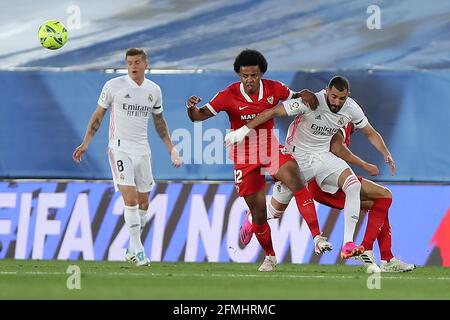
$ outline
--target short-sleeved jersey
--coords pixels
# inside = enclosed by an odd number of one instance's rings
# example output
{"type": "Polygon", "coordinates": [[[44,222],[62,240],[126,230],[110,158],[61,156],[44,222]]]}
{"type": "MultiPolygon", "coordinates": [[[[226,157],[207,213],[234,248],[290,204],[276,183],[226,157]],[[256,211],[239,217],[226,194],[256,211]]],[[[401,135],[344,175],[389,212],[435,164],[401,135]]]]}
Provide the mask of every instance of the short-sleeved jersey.
{"type": "Polygon", "coordinates": [[[348,97],[339,112],[333,113],[329,108],[326,101],[325,90],[316,93],[319,103],[316,110],[312,110],[300,101],[302,99],[294,99],[286,101],[283,104],[288,115],[297,115],[297,118],[290,124],[286,141],[286,145],[294,146],[300,151],[305,154],[328,152],[330,148],[331,137],[341,128],[351,122],[357,128],[363,128],[369,123],[361,108],[352,98],[348,97]]]}
{"type": "MultiPolygon", "coordinates": [[[[294,93],[285,85],[278,81],[263,79],[260,82],[260,88],[259,92],[249,96],[245,91],[242,83],[238,82],[231,84],[225,89],[214,96],[214,98],[205,106],[215,115],[223,110],[228,114],[231,129],[235,130],[245,125],[263,111],[277,105],[280,101],[290,99],[294,93]]],[[[274,126],[274,121],[272,119],[257,127],[256,131],[258,139],[249,139],[249,143],[246,143],[246,155],[251,151],[248,150],[259,150],[254,148],[259,148],[259,144],[255,145],[254,141],[264,141],[268,144],[265,147],[271,143],[272,133],[274,126]],[[263,132],[268,134],[268,139],[259,139],[259,135],[263,132]]]]}
{"type": "Polygon", "coordinates": [[[145,79],[140,86],[127,75],[108,80],[104,86],[98,101],[98,105],[106,109],[110,109],[109,143],[109,147],[121,151],[136,155],[141,155],[150,154],[150,147],[148,141],[148,120],[151,114],[158,114],[163,111],[161,90],[159,86],[149,79],[145,79]]]}

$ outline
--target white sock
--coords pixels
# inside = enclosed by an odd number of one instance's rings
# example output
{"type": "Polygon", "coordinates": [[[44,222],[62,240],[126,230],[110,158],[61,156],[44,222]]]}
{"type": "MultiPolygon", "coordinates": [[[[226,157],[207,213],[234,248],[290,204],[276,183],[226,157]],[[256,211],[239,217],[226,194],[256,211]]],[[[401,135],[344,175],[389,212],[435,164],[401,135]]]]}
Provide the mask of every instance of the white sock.
{"type": "Polygon", "coordinates": [[[267,220],[274,219],[279,219],[282,215],[284,212],[285,211],[281,211],[274,208],[271,203],[268,203],[267,206],[267,220]]]}
{"type": "Polygon", "coordinates": [[[148,222],[147,219],[146,213],[147,215],[147,210],[139,209],[140,225],[140,234],[142,235],[143,230],[147,222],[148,222]]]}
{"type": "Polygon", "coordinates": [[[129,246],[129,250],[134,253],[137,253],[144,250],[140,237],[140,220],[138,208],[138,205],[132,207],[124,206],[124,219],[129,231],[130,237],[129,246]]]}
{"type": "MultiPolygon", "coordinates": [[[[267,212],[267,220],[274,219],[279,219],[285,211],[281,211],[274,208],[270,202],[266,204],[267,212]]],[[[249,222],[252,223],[252,216],[251,213],[248,217],[249,222]]]]}
{"type": "Polygon", "coordinates": [[[354,235],[357,223],[359,219],[360,207],[360,195],[361,185],[359,181],[355,175],[350,175],[345,181],[342,188],[343,191],[346,195],[344,210],[345,223],[344,230],[344,238],[343,242],[344,244],[350,241],[354,242],[354,235]]]}

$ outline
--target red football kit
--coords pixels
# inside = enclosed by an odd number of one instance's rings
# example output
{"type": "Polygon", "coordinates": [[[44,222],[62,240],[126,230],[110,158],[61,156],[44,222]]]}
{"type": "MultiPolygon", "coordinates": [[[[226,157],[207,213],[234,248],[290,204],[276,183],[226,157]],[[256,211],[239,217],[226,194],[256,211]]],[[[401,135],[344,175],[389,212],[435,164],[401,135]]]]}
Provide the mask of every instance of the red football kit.
{"type": "MultiPolygon", "coordinates": [[[[285,153],[283,146],[279,142],[274,132],[274,120],[272,119],[257,127],[254,132],[250,133],[243,142],[234,146],[230,153],[234,163],[234,172],[236,188],[240,196],[246,196],[257,192],[265,187],[265,180],[264,171],[267,171],[272,177],[284,163],[293,159],[289,154],[285,153]]],[[[236,130],[247,124],[251,120],[264,110],[274,107],[281,101],[290,99],[294,92],[280,82],[264,79],[260,81],[260,91],[250,95],[245,92],[241,82],[237,82],[230,85],[225,89],[217,94],[206,106],[214,115],[222,111],[227,112],[230,122],[230,126],[232,130],[236,130]]]]}

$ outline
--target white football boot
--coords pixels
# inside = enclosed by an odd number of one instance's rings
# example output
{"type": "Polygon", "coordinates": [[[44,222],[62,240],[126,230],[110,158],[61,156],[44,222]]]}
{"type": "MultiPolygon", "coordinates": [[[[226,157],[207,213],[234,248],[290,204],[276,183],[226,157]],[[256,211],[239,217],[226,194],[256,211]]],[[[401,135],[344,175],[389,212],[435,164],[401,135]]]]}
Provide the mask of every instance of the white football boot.
{"type": "Polygon", "coordinates": [[[384,272],[406,272],[414,270],[416,267],[416,265],[406,263],[394,257],[389,262],[382,260],[381,261],[381,271],[384,272]]]}
{"type": "Polygon", "coordinates": [[[144,251],[140,251],[135,255],[136,257],[136,266],[150,266],[150,261],[145,255],[144,251]]]}
{"type": "Polygon", "coordinates": [[[364,263],[365,266],[373,272],[382,272],[377,264],[372,250],[365,250],[361,255],[357,256],[355,256],[355,259],[364,263]]]}
{"type": "Polygon", "coordinates": [[[331,243],[327,241],[327,238],[323,236],[319,235],[318,235],[314,237],[314,249],[316,254],[318,255],[323,253],[326,251],[331,251],[333,247],[331,243]]]}
{"type": "Polygon", "coordinates": [[[126,261],[130,263],[135,263],[137,262],[136,255],[131,252],[130,249],[127,248],[126,250],[125,257],[125,261],[126,261]]]}
{"type": "Polygon", "coordinates": [[[276,267],[277,261],[275,256],[266,256],[263,262],[259,268],[258,267],[258,271],[263,272],[270,272],[274,271],[276,267]]]}

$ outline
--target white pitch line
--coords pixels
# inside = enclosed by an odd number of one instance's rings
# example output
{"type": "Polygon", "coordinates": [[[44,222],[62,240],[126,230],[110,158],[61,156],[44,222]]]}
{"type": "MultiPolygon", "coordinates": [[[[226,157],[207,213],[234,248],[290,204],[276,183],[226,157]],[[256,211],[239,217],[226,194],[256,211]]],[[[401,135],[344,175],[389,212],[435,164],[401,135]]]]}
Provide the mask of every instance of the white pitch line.
{"type": "MultiPolygon", "coordinates": [[[[119,276],[146,277],[152,276],[155,277],[206,277],[237,278],[270,278],[271,274],[275,278],[304,279],[353,279],[358,280],[358,278],[362,278],[366,275],[372,275],[368,273],[355,274],[354,276],[342,275],[289,275],[277,273],[248,274],[210,273],[201,274],[185,273],[169,273],[157,273],[151,272],[147,273],[125,272],[85,272],[88,274],[94,275],[119,276]]],[[[381,280],[427,280],[450,281],[450,277],[424,277],[402,276],[394,276],[391,274],[384,276],[381,272],[381,280]]],[[[50,272],[28,271],[23,272],[11,271],[0,271],[0,275],[46,275],[65,276],[68,274],[64,272],[50,272]]]]}

